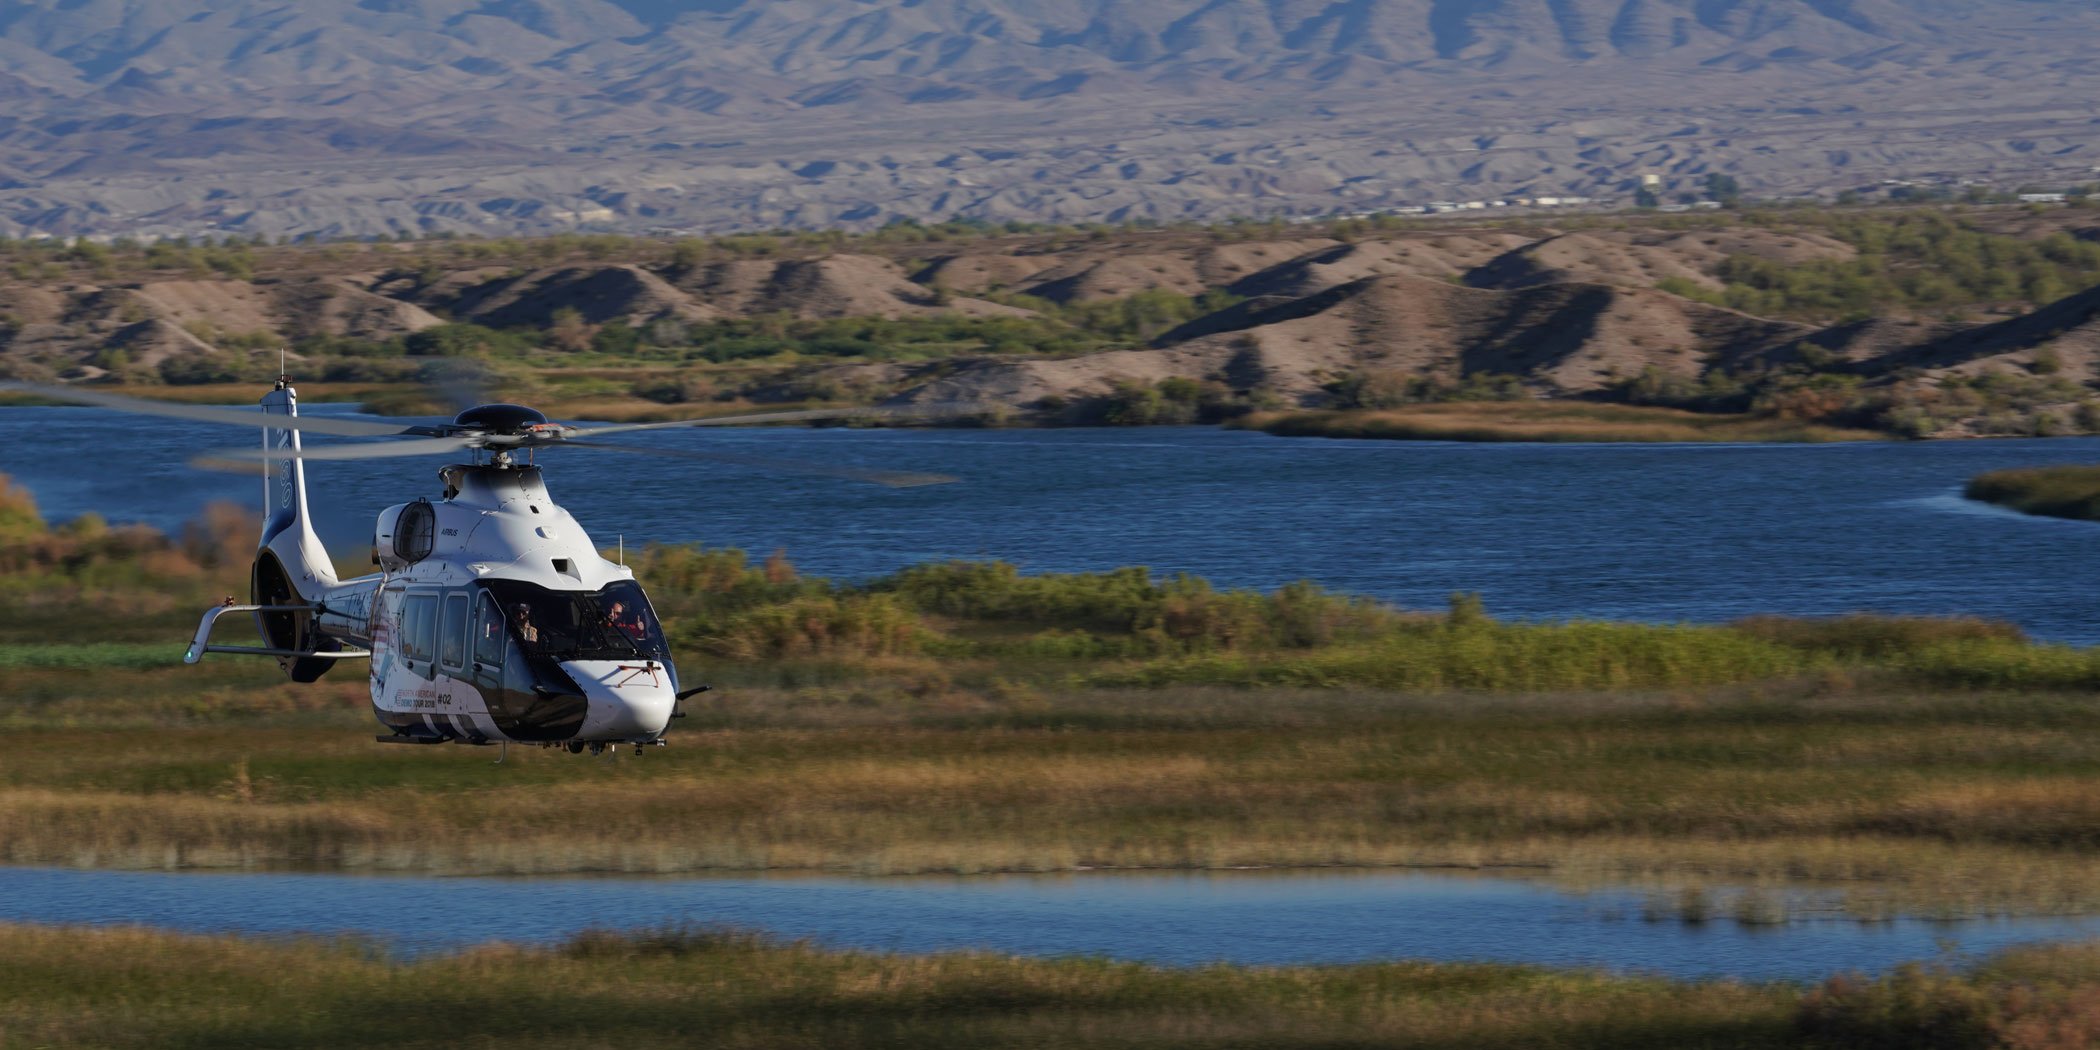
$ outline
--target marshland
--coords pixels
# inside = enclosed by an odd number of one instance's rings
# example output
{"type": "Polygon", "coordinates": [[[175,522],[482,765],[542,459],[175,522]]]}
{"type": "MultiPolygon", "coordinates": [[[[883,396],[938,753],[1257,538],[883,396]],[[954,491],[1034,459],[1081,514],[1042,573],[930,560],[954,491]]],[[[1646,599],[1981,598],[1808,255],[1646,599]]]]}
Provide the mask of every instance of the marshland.
{"type": "Polygon", "coordinates": [[[727,930],[665,929],[630,933],[588,932],[547,947],[491,944],[447,955],[401,961],[358,941],[268,941],[126,929],[87,930],[0,926],[0,1035],[21,1046],[448,1046],[483,1038],[514,1046],[866,1046],[1386,1046],[1470,1048],[1804,1047],[2065,1048],[2090,1045],[2100,981],[2100,951],[2086,945],[2029,948],[1966,963],[1908,967],[1875,979],[1839,977],[1817,984],[1672,981],[1653,977],[1495,965],[1400,962],[1349,966],[1164,968],[1100,959],[1029,960],[978,953],[908,956],[839,951],[727,930]]]}
{"type": "MultiPolygon", "coordinates": [[[[1689,593],[1720,614],[1603,620],[1504,611],[1520,602],[1493,558],[1440,567],[1483,583],[1402,602],[1291,582],[1222,582],[1135,567],[1058,571],[989,558],[922,557],[826,576],[787,552],[630,540],[624,555],[651,589],[686,672],[716,684],[659,750],[609,763],[532,749],[381,749],[356,672],[294,687],[264,663],[175,663],[200,607],[244,588],[252,515],[231,506],[153,529],[81,515],[77,499],[114,480],[52,462],[23,462],[49,505],[12,486],[0,504],[0,725],[18,745],[0,767],[0,862],[18,865],[223,872],[308,871],[410,875],[888,876],[1131,871],[1459,871],[1537,879],[1571,890],[1633,888],[1662,922],[1787,929],[1801,888],[1828,902],[1819,923],[2100,913],[2094,823],[2100,652],[2083,647],[2078,567],[2061,562],[2064,524],[1933,503],[1979,463],[2018,462],[2041,445],[1879,443],[1792,449],[1467,449],[1444,495],[1426,466],[1456,449],[1381,444],[1414,482],[1347,497],[1390,517],[1424,501],[1447,520],[1470,490],[1486,516],[1451,543],[1492,548],[1492,515],[1535,537],[1525,565],[1553,601],[1595,603],[1606,580],[1559,500],[1513,503],[1491,494],[1497,455],[1647,456],[1589,476],[1574,458],[1499,468],[1606,495],[1624,538],[1649,517],[1680,536],[1704,531],[1692,507],[1778,540],[1773,566],[1861,521],[1929,528],[1948,552],[1990,548],[2000,563],[1941,558],[1931,597],[2005,592],[2021,624],[1992,615],[1805,614],[1771,573],[1689,593]],[[1815,532],[1784,529],[1805,507],[1703,495],[1702,482],[1794,494],[1835,461],[1854,472],[1815,532]],[[1596,483],[1637,471],[1681,498],[1668,504],[1596,483]],[[2003,592],[1992,572],[2047,584],[2003,592]]],[[[437,1013],[471,1010],[522,973],[558,971],[608,1013],[633,1014],[625,995],[680,999],[751,1044],[851,1041],[1229,1041],[1282,1043],[1345,1029],[1418,1045],[1612,1045],[1840,1045],[1888,1032],[2023,1032],[2074,1023],[2088,997],[2074,947],[2035,957],[2068,976],[2045,989],[1974,960],[1815,988],[1459,965],[1180,969],[969,954],[892,956],[713,933],[602,934],[564,946],[487,946],[407,961],[363,943],[283,944],[167,933],[30,928],[0,930],[11,986],[0,1031],[36,1043],[127,1045],[167,1031],[218,1043],[368,1042],[402,1036],[346,1017],[359,1004],[464,967],[486,979],[442,994],[437,1013]],[[206,1016],[193,1007],[223,965],[274,968],[287,951],[285,993],[266,1002],[227,992],[206,1016]],[[65,1011],[50,985],[126,989],[127,1010],[65,1011]],[[874,1003],[850,989],[900,986],[933,971],[959,982],[874,1003]],[[776,981],[765,997],[723,983],[730,971],[776,981]],[[1919,987],[1961,1005],[1918,1019],[1919,987]],[[145,952],[144,969],[107,973],[123,952],[145,952]]],[[[1186,489],[1145,474],[1203,463],[1231,473],[1262,459],[1218,457],[1214,440],[1286,445],[1276,477],[1363,447],[1213,431],[1156,431],[1129,478],[1090,473],[1095,491],[1150,494],[1016,531],[1028,543],[1109,542],[1159,525],[1195,552],[1218,539],[1187,529],[1183,494],[1219,491],[1207,474],[1186,489]]],[[[751,510],[733,477],[711,485],[699,534],[822,528],[825,515],[910,515],[920,549],[958,548],[946,506],[797,508],[798,490],[751,510]]],[[[1012,433],[809,435],[1013,458],[1012,433]]],[[[1864,553],[1815,565],[1829,600],[1853,608],[1883,571],[1864,553]]],[[[413,481],[330,467],[324,500],[375,505],[413,481]]],[[[1425,533],[1403,554],[1328,553],[1410,572],[1433,546],[1425,533]]],[[[31,409],[24,450],[70,419],[65,410],[31,409]]],[[[549,465],[559,492],[591,486],[590,471],[549,465]]],[[[1097,430],[1059,454],[1098,463],[1097,430]]],[[[1028,486],[1070,476],[1023,457],[1028,486]]],[[[550,1021],[530,1038],[574,1042],[574,1032],[550,1021]]]]}
{"type": "Polygon", "coordinates": [[[221,659],[186,669],[174,657],[197,607],[239,584],[246,528],[230,510],[177,536],[80,520],[50,528],[17,489],[8,502],[0,723],[22,745],[0,771],[0,858],[10,863],[143,868],[282,868],[451,874],[826,872],[879,875],[1133,868],[1352,867],[1511,868],[1570,880],[1835,882],[1857,915],[2047,913],[2095,909],[2094,788],[2100,650],[2038,643],[2000,621],[1911,617],[1748,617],[1717,625],[1498,621],[1472,593],[1414,612],[1300,583],[1259,593],[1137,570],[1028,576],[1003,563],[936,562],[849,584],[805,576],[787,558],[672,544],[630,549],[678,648],[719,687],[679,724],[672,747],[610,765],[521,748],[499,767],[488,750],[374,748],[359,675],[295,687],[267,666],[221,659]]]}

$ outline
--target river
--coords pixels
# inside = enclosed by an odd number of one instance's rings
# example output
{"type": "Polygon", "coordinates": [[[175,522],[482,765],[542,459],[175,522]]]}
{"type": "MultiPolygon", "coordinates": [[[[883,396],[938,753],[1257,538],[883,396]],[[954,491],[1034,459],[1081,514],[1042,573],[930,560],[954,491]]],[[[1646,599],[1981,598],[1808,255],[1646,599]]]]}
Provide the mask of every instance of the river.
{"type": "MultiPolygon", "coordinates": [[[[804,572],[856,580],[935,558],[999,558],[1033,572],[1100,570],[1134,564],[1204,576],[1221,585],[1269,588],[1299,578],[1413,607],[1440,608],[1452,591],[1480,591],[1491,614],[1509,618],[1718,622],[1753,613],[1828,614],[1856,611],[1978,615],[2012,620],[2040,639],[2100,644],[2100,525],[2023,516],[1961,500],[1960,487],[1973,473],[2010,466],[2100,461],[2100,439],[1783,445],[1523,445],[1309,439],[1195,428],[1016,430],[711,429],[634,434],[617,440],[665,448],[705,449],[959,475],[961,484],[897,490],[831,479],[577,449],[542,453],[551,490],[601,542],[694,541],[763,553],[783,548],[804,572]]],[[[28,486],[54,521],[89,511],[173,529],[213,499],[256,503],[255,480],[185,468],[192,452],[243,444],[239,429],[68,408],[0,408],[0,468],[28,486]]],[[[368,543],[371,518],[382,506],[437,492],[438,457],[313,465],[309,485],[326,540],[344,551],[368,543]]]]}

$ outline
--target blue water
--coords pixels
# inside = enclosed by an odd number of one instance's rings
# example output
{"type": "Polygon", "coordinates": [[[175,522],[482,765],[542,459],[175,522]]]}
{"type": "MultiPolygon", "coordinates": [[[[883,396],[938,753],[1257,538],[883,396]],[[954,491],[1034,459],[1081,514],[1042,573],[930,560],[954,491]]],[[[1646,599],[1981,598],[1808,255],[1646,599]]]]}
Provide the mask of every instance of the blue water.
{"type": "Polygon", "coordinates": [[[176,874],[0,869],[0,920],[57,923],[140,924],[202,932],[367,934],[409,953],[495,940],[546,942],[587,927],[638,928],[674,923],[724,924],[837,946],[905,952],[974,949],[1043,956],[1092,955],[1179,965],[1224,961],[1252,964],[1307,964],[1402,959],[1493,961],[1608,968],[1679,976],[1814,980],[1840,971],[1880,972],[1898,963],[1940,956],[1950,947],[1970,956],[2037,940],[2100,935],[2100,920],[2049,919],[1863,923],[1831,918],[1772,926],[1644,920],[1639,896],[1629,892],[1571,893],[1524,881],[1413,874],[1105,875],[928,880],[728,879],[722,880],[397,878],[294,874],[176,874]]]}
{"type": "MultiPolygon", "coordinates": [[[[787,553],[807,573],[859,579],[932,558],[1005,558],[1031,571],[1098,570],[1133,564],[1205,576],[1220,584],[1268,588],[1300,578],[1414,607],[1440,607],[1453,590],[1481,591],[1491,613],[1510,618],[1584,617],[1713,622],[1753,613],[1829,614],[1860,610],[1992,616],[2012,620],[2044,639],[2100,644],[2100,525],[2027,517],[1962,501],[1958,491],[1971,474],[2009,466],[2100,461],[2100,439],[1775,446],[1494,445],[1283,438],[1205,428],[992,431],[720,428],[630,435],[617,440],[668,448],[712,449],[960,475],[964,483],[908,490],[578,449],[543,453],[551,490],[601,542],[688,541],[787,553]]],[[[185,469],[192,451],[245,444],[239,429],[65,408],[0,408],[0,468],[30,487],[53,520],[88,512],[175,528],[211,499],[257,502],[256,480],[185,469]]],[[[312,466],[313,499],[327,540],[346,550],[369,542],[370,517],[385,505],[436,492],[441,457],[312,466]]]]}

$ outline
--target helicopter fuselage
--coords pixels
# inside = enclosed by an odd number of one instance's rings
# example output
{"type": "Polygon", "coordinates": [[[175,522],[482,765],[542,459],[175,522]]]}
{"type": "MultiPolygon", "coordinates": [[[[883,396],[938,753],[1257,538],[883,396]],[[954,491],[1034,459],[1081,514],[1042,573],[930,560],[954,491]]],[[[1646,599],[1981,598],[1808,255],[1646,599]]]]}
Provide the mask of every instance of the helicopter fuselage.
{"type": "Polygon", "coordinates": [[[321,594],[313,625],[332,644],[369,651],[371,700],[377,719],[402,742],[524,742],[572,746],[660,741],[676,707],[677,677],[653,609],[628,568],[603,558],[574,518],[550,499],[536,466],[460,466],[445,468],[446,497],[391,507],[380,515],[373,548],[382,572],[336,584],[321,594]]]}

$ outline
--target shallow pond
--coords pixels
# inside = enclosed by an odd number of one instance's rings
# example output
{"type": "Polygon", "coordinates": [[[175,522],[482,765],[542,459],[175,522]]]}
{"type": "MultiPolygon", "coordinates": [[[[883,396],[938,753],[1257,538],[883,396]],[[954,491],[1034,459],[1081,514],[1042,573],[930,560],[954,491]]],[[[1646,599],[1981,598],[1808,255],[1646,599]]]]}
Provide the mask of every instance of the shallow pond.
{"type": "Polygon", "coordinates": [[[689,923],[732,925],[834,946],[914,952],[977,948],[1027,955],[1093,955],[1170,964],[1294,964],[1406,959],[1494,961],[1605,967],[1689,977],[1814,980],[1846,970],[1876,971],[1953,951],[1977,954],[2032,941],[2100,936],[2100,919],[1859,922],[1830,916],[1754,926],[1725,918],[1696,923],[1643,917],[1651,901],[1631,889],[1576,893],[1525,880],[1428,874],[1083,874],[1070,876],[873,880],[833,878],[703,879],[427,879],[298,874],[190,874],[0,869],[0,921],[140,924],[203,932],[347,932],[374,936],[402,951],[424,951],[492,940],[549,941],[588,927],[634,928],[689,923]]]}

